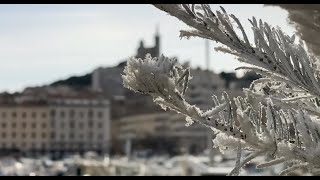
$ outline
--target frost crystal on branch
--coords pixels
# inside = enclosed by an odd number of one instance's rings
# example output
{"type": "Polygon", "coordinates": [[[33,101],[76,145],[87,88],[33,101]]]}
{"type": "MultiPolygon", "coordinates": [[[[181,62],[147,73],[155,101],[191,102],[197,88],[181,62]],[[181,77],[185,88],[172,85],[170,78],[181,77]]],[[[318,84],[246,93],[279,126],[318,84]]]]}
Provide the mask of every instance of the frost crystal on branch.
{"type": "Polygon", "coordinates": [[[307,54],[302,45],[295,43],[295,36],[289,36],[282,32],[280,28],[273,28],[261,20],[257,21],[254,17],[250,21],[254,36],[254,46],[250,43],[240,22],[234,15],[230,15],[222,8],[214,13],[209,5],[167,4],[154,4],[155,7],[177,18],[194,29],[181,31],[180,37],[198,37],[216,41],[224,45],[218,50],[237,56],[239,61],[245,62],[248,66],[237,68],[256,72],[264,77],[253,82],[248,89],[244,89],[245,97],[238,97],[233,99],[236,105],[236,116],[232,115],[231,101],[225,92],[219,97],[212,95],[215,106],[208,110],[202,110],[194,105],[190,105],[183,96],[187,90],[188,82],[191,78],[189,69],[184,69],[176,60],[162,56],[158,59],[148,55],[143,59],[129,58],[122,77],[124,82],[124,86],[136,92],[147,94],[153,97],[154,101],[164,109],[173,110],[186,116],[187,125],[197,122],[219,132],[214,141],[216,146],[222,150],[226,147],[238,150],[238,155],[236,167],[229,175],[238,174],[240,168],[257,156],[266,155],[274,159],[261,164],[257,168],[263,168],[285,162],[291,165],[280,174],[286,174],[301,167],[309,169],[313,173],[320,172],[320,127],[319,123],[320,111],[320,77],[319,60],[307,54]],[[243,149],[252,152],[246,157],[241,159],[239,149],[243,149]],[[235,31],[236,26],[241,32],[241,38],[235,31]]]}

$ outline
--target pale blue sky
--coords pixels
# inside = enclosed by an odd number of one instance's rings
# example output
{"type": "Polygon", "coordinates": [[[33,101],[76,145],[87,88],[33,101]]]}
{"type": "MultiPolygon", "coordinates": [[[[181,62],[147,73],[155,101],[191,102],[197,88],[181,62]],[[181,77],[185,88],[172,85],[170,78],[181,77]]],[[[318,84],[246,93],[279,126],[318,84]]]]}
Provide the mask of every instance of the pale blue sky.
{"type": "MultiPolygon", "coordinates": [[[[0,56],[1,60],[0,73],[2,80],[0,84],[0,91],[19,91],[28,86],[42,85],[74,75],[83,75],[100,66],[114,66],[121,60],[135,54],[140,39],[145,39],[145,46],[153,46],[156,23],[160,25],[161,43],[161,52],[168,56],[177,56],[182,63],[189,60],[192,67],[205,67],[205,45],[204,40],[196,38],[188,40],[179,38],[179,29],[189,29],[183,23],[150,5],[139,4],[121,5],[108,4],[98,5],[11,5],[1,4],[0,9],[0,56]]],[[[246,20],[254,16],[263,20],[274,26],[278,25],[286,32],[291,34],[295,31],[287,22],[287,13],[279,8],[273,7],[267,7],[257,4],[228,4],[222,6],[230,13],[234,14],[239,18],[250,36],[251,34],[250,23],[246,20]]],[[[210,68],[216,72],[231,71],[240,65],[233,57],[213,50],[215,43],[211,43],[210,68]]],[[[217,10],[220,5],[211,5],[213,10],[217,10]]]]}

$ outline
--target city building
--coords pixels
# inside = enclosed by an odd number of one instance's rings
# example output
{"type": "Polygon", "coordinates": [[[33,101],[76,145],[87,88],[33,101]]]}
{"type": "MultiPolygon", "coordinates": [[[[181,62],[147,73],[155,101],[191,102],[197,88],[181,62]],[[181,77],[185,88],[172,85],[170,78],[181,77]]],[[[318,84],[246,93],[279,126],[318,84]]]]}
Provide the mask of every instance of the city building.
{"type": "Polygon", "coordinates": [[[207,109],[212,107],[214,105],[212,97],[213,95],[214,94],[220,98],[221,94],[225,89],[225,81],[219,75],[214,73],[214,72],[207,70],[203,70],[199,68],[196,69],[191,69],[191,74],[192,78],[189,82],[189,85],[186,94],[186,100],[191,104],[195,104],[199,107],[203,109],[207,109]]]}
{"type": "Polygon", "coordinates": [[[129,138],[132,143],[132,150],[135,151],[152,150],[152,153],[159,153],[163,152],[176,153],[180,153],[183,149],[193,153],[198,153],[203,151],[207,146],[208,137],[207,128],[196,123],[186,128],[186,122],[184,116],[175,112],[170,111],[166,112],[162,112],[145,114],[128,116],[124,117],[117,121],[112,122],[112,127],[115,127],[113,132],[115,135],[113,141],[120,144],[116,152],[124,151],[122,149],[129,138]]]}
{"type": "Polygon", "coordinates": [[[16,95],[12,95],[4,94],[0,95],[0,148],[2,151],[9,150],[9,151],[16,150],[23,152],[76,152],[95,151],[103,153],[108,153],[110,146],[110,104],[109,100],[102,98],[98,93],[87,91],[75,91],[68,87],[42,87],[40,88],[28,88],[20,94],[16,95]]]}
{"type": "Polygon", "coordinates": [[[19,106],[13,104],[9,106],[1,106],[0,109],[0,148],[3,150],[19,150],[23,151],[34,150],[43,151],[50,147],[50,136],[49,132],[52,131],[49,122],[49,118],[48,113],[50,108],[44,104],[40,102],[38,103],[30,104],[26,104],[19,106]]]}

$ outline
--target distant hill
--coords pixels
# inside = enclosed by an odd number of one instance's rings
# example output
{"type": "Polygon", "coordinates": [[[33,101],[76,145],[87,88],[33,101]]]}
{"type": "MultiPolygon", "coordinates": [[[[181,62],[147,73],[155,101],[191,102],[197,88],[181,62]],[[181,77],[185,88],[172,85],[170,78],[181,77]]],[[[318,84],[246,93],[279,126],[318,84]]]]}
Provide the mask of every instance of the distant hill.
{"type": "MultiPolygon", "coordinates": [[[[59,80],[50,84],[49,86],[51,86],[66,85],[71,86],[75,88],[80,88],[84,87],[91,86],[91,81],[92,73],[89,73],[82,76],[73,76],[63,80],[59,80]]],[[[126,61],[121,61],[116,67],[120,67],[124,68],[125,64],[126,66],[126,61]]]]}
{"type": "Polygon", "coordinates": [[[67,85],[75,87],[80,87],[91,86],[91,79],[92,73],[87,74],[82,76],[73,76],[64,80],[60,80],[55,82],[51,84],[50,85],[50,86],[67,85]]]}

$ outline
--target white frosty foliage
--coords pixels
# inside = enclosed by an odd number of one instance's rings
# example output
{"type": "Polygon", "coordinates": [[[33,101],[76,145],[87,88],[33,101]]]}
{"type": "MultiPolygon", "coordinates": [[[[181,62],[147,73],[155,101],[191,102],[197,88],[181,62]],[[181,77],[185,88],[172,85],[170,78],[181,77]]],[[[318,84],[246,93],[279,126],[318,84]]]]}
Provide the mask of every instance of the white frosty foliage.
{"type": "MultiPolygon", "coordinates": [[[[187,124],[190,125],[194,120],[206,126],[215,128],[224,131],[230,135],[243,138],[246,136],[242,132],[234,126],[234,121],[228,121],[228,124],[217,119],[210,119],[216,115],[227,107],[230,108],[231,106],[226,93],[223,93],[222,104],[216,99],[215,99],[217,106],[205,112],[194,105],[190,105],[184,98],[184,94],[187,88],[188,82],[190,78],[189,72],[189,68],[184,69],[175,60],[162,56],[159,59],[155,58],[151,58],[149,54],[148,54],[145,59],[130,58],[127,62],[127,66],[125,68],[123,77],[124,86],[136,92],[138,92],[151,95],[156,103],[166,110],[168,108],[186,116],[187,124]]],[[[229,109],[226,113],[231,113],[229,109]]]]}
{"type": "Polygon", "coordinates": [[[194,122],[191,118],[187,116],[186,119],[187,123],[185,125],[188,127],[194,123],[194,122]]]}
{"type": "MultiPolygon", "coordinates": [[[[219,133],[213,140],[214,148],[219,148],[220,152],[223,153],[226,151],[224,150],[236,150],[238,147],[239,143],[238,139],[231,137],[229,137],[222,133],[219,133]]],[[[244,142],[240,141],[241,145],[242,143],[242,148],[246,147],[246,144],[244,142]]]]}
{"type": "Polygon", "coordinates": [[[148,53],[144,60],[132,58],[128,61],[124,71],[125,75],[121,76],[123,77],[124,87],[128,88],[137,92],[153,94],[154,93],[159,93],[165,96],[175,91],[175,84],[173,74],[175,72],[174,69],[178,65],[176,60],[172,60],[162,56],[157,60],[156,58],[152,58],[148,53]]]}
{"type": "Polygon", "coordinates": [[[250,21],[254,36],[254,46],[249,42],[246,33],[238,19],[233,14],[229,15],[222,7],[220,11],[212,12],[209,5],[203,4],[199,5],[179,4],[154,4],[155,7],[182,21],[194,29],[181,31],[181,37],[198,37],[216,41],[225,46],[216,49],[237,56],[239,61],[246,62],[247,66],[237,68],[255,72],[265,77],[253,81],[249,88],[244,89],[245,97],[238,97],[233,99],[236,105],[236,116],[232,115],[231,102],[226,92],[222,93],[221,98],[213,95],[213,101],[215,106],[208,110],[202,110],[197,107],[186,102],[184,95],[187,89],[190,78],[190,70],[182,67],[176,60],[162,56],[158,59],[147,55],[145,59],[129,58],[122,77],[124,82],[124,86],[136,92],[147,94],[153,97],[154,101],[164,109],[173,110],[186,116],[187,126],[197,122],[219,133],[214,140],[214,145],[221,150],[230,149],[238,150],[236,166],[230,175],[238,175],[241,167],[256,157],[262,155],[274,158],[261,164],[257,168],[263,168],[286,162],[289,167],[280,174],[284,175],[302,167],[309,169],[313,173],[320,173],[320,127],[319,123],[320,113],[320,79],[319,60],[307,54],[302,44],[296,44],[294,36],[285,35],[280,28],[273,28],[261,20],[257,21],[254,17],[250,21]],[[240,148],[252,152],[246,157],[241,158],[240,148]],[[239,28],[241,32],[241,37],[236,33],[235,28],[239,28]]]}

